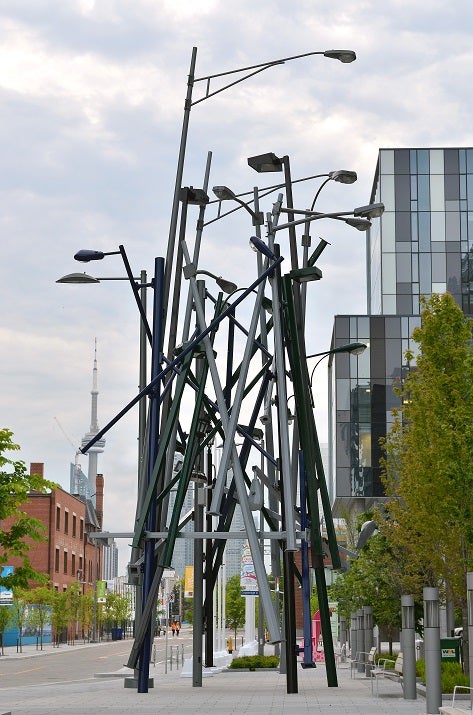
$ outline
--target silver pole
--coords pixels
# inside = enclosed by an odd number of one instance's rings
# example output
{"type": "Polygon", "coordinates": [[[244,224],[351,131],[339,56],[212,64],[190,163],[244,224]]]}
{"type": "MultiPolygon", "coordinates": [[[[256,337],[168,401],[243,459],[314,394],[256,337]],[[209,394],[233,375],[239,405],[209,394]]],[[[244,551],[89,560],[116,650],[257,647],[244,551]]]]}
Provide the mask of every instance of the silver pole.
{"type": "Polygon", "coordinates": [[[433,715],[437,714],[442,703],[441,681],[440,640],[439,615],[439,592],[437,587],[426,587],[423,589],[424,609],[424,636],[425,658],[426,680],[426,713],[433,715]]]}

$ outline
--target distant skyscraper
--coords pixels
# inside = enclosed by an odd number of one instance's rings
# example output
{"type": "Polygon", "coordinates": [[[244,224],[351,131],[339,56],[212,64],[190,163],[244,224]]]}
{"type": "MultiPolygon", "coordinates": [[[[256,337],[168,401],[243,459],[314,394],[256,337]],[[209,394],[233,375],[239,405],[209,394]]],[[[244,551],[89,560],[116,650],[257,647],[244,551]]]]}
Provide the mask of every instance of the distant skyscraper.
{"type": "MultiPolygon", "coordinates": [[[[93,384],[91,392],[91,420],[89,432],[83,437],[81,445],[83,447],[99,432],[99,428],[97,416],[98,394],[98,384],[97,377],[98,373],[97,366],[97,339],[95,339],[94,365],[93,368],[93,384]]],[[[104,452],[105,442],[105,437],[95,443],[87,452],[89,461],[88,470],[88,479],[91,484],[95,484],[95,479],[97,472],[98,454],[104,452]]]]}
{"type": "Polygon", "coordinates": [[[70,493],[74,495],[78,495],[85,498],[87,500],[91,500],[94,506],[96,505],[95,492],[95,481],[93,484],[82,470],[76,459],[76,464],[70,464],[70,493]]]}
{"type": "Polygon", "coordinates": [[[108,546],[103,546],[103,568],[102,579],[109,581],[115,579],[118,575],[118,549],[115,543],[113,543],[108,546]]]}

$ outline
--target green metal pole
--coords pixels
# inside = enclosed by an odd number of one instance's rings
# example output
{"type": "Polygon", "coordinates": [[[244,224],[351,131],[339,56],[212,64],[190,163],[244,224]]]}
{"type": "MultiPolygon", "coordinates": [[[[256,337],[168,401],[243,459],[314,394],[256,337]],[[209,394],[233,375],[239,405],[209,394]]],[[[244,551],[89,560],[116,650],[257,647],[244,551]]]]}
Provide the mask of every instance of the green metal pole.
{"type": "Polygon", "coordinates": [[[318,463],[317,452],[318,444],[314,430],[314,422],[310,404],[308,400],[309,388],[307,371],[303,366],[302,355],[306,352],[300,348],[294,304],[291,277],[287,275],[282,279],[286,321],[289,337],[287,342],[291,368],[299,429],[301,447],[303,451],[307,476],[307,491],[309,510],[309,524],[311,536],[311,545],[312,561],[316,579],[326,666],[327,682],[330,688],[338,686],[333,643],[323,560],[323,549],[321,535],[317,492],[324,477],[323,472],[317,475],[316,468],[318,463]]]}

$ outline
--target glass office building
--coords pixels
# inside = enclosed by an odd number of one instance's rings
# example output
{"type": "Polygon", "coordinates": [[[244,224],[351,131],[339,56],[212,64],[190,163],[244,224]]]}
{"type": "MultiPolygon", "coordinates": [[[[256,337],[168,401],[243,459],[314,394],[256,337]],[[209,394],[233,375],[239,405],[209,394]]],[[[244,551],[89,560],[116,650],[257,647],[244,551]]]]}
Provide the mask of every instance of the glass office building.
{"type": "Polygon", "coordinates": [[[368,349],[359,357],[341,353],[333,356],[329,365],[331,390],[330,419],[330,493],[335,516],[342,504],[362,511],[383,496],[379,462],[381,455],[379,440],[389,430],[392,408],[400,403],[392,388],[410,366],[404,358],[406,350],[416,348],[410,339],[413,328],[420,323],[420,297],[449,291],[466,314],[473,314],[471,291],[473,279],[473,149],[380,149],[370,202],[382,202],[385,206],[385,214],[374,222],[367,236],[367,316],[335,316],[332,348],[355,341],[367,343],[368,349]]]}

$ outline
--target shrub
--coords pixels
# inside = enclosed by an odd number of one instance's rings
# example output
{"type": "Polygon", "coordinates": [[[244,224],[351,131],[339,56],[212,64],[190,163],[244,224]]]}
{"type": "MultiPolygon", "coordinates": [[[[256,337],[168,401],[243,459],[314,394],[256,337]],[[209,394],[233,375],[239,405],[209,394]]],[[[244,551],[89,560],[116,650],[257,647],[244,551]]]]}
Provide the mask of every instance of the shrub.
{"type": "MultiPolygon", "coordinates": [[[[460,663],[452,662],[441,662],[441,681],[442,693],[453,693],[454,687],[456,685],[462,685],[469,686],[470,682],[469,676],[464,674],[460,663]]],[[[425,684],[426,680],[425,673],[425,660],[421,659],[421,660],[416,661],[416,675],[420,678],[422,683],[425,684]]]]}
{"type": "Polygon", "coordinates": [[[260,655],[253,655],[251,656],[245,656],[234,658],[230,665],[230,669],[240,669],[245,668],[252,670],[259,668],[276,668],[279,664],[279,657],[274,655],[270,656],[260,655]]]}

